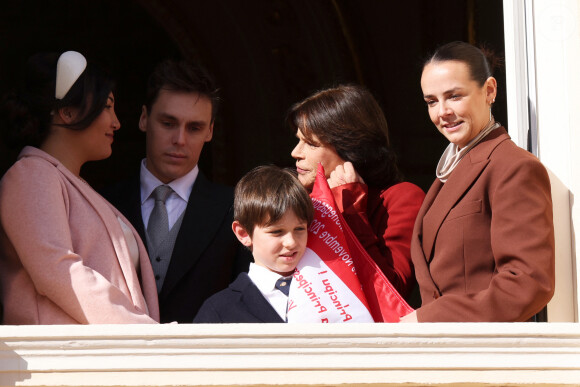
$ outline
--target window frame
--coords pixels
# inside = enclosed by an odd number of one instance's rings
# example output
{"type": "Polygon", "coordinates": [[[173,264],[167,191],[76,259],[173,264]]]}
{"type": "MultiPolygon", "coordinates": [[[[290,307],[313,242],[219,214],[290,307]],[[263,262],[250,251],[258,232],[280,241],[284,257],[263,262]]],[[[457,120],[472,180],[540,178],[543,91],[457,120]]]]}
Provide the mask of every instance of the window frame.
{"type": "Polygon", "coordinates": [[[525,1],[503,0],[508,121],[508,131],[513,140],[521,147],[534,153],[547,168],[551,179],[556,243],[556,289],[547,311],[549,322],[567,321],[579,322],[578,301],[580,297],[578,282],[580,276],[579,247],[575,245],[576,233],[574,226],[575,221],[580,221],[580,212],[574,205],[574,193],[580,192],[580,158],[571,151],[580,147],[579,130],[580,114],[576,112],[580,103],[580,97],[576,96],[580,83],[580,77],[575,74],[580,63],[579,10],[580,2],[576,0],[531,0],[525,1]]]}

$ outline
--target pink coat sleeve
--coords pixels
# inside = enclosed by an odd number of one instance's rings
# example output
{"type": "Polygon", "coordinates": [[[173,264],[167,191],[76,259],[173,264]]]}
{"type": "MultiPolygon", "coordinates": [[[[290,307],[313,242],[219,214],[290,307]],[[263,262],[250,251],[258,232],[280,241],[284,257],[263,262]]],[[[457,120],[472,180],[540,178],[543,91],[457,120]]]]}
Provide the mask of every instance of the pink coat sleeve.
{"type": "Polygon", "coordinates": [[[416,217],[425,195],[420,188],[410,183],[398,183],[379,193],[369,193],[369,189],[365,184],[357,183],[351,183],[339,186],[332,189],[335,200],[347,223],[368,253],[403,297],[407,297],[415,284],[414,273],[410,253],[411,238],[416,217]]]}
{"type": "MultiPolygon", "coordinates": [[[[4,291],[19,293],[20,305],[13,303],[8,306],[15,309],[14,313],[21,316],[38,314],[30,319],[40,322],[46,321],[88,324],[103,323],[157,323],[147,313],[136,306],[128,294],[114,250],[109,249],[110,239],[89,205],[85,206],[86,211],[76,205],[75,213],[71,213],[70,198],[67,194],[67,186],[55,168],[51,166],[37,165],[35,161],[18,162],[4,177],[0,197],[0,215],[2,226],[11,245],[10,249],[15,255],[12,265],[16,267],[12,287],[4,291]],[[75,230],[84,233],[84,238],[73,238],[68,216],[86,218],[87,230],[75,230]],[[86,265],[85,259],[78,250],[88,254],[98,254],[95,258],[111,268],[105,273],[101,273],[86,265]]],[[[16,298],[14,294],[3,296],[16,298]]]]}

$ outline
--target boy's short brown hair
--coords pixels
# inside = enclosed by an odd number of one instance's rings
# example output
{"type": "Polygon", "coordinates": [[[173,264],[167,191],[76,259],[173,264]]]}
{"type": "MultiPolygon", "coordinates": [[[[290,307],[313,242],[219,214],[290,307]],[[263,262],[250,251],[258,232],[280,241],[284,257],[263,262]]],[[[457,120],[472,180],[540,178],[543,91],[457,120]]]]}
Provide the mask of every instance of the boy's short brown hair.
{"type": "Polygon", "coordinates": [[[280,220],[288,210],[292,210],[298,218],[306,221],[310,224],[314,215],[313,205],[308,193],[293,173],[289,170],[270,165],[256,167],[245,175],[237,184],[235,189],[234,210],[234,220],[238,221],[251,237],[255,226],[268,226],[280,220]]]}

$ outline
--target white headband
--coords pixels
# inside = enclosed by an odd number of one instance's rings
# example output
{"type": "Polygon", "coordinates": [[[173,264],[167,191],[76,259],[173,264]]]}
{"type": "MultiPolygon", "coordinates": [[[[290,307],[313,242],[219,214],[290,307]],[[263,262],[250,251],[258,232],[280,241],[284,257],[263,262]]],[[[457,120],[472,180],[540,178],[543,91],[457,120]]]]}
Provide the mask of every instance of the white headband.
{"type": "Polygon", "coordinates": [[[55,98],[60,100],[65,97],[68,92],[76,81],[84,71],[87,65],[87,61],[83,55],[75,51],[67,51],[60,56],[57,63],[56,79],[55,98]]]}

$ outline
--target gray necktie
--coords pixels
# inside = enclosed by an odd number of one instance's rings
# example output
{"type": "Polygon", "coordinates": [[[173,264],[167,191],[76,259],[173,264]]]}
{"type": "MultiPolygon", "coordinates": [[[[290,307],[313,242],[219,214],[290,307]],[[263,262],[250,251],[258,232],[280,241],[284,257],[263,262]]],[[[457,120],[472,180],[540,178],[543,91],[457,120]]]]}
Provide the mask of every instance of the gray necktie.
{"type": "Polygon", "coordinates": [[[165,202],[172,190],[168,185],[160,185],[153,191],[152,195],[155,201],[155,204],[150,216],[148,223],[147,232],[153,247],[157,248],[169,232],[169,226],[167,210],[165,206],[165,202]]]}

